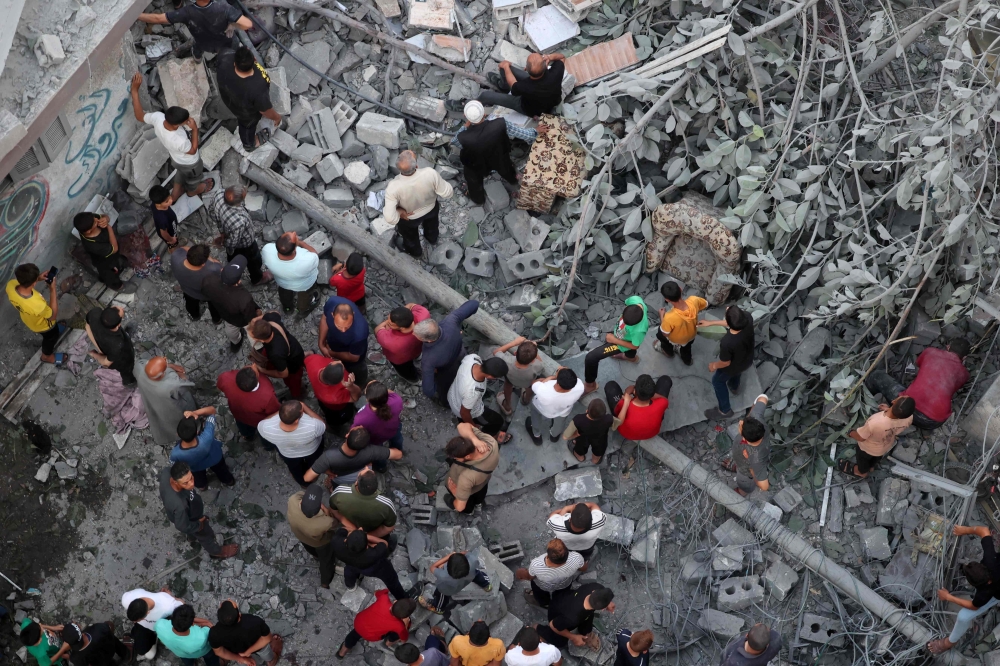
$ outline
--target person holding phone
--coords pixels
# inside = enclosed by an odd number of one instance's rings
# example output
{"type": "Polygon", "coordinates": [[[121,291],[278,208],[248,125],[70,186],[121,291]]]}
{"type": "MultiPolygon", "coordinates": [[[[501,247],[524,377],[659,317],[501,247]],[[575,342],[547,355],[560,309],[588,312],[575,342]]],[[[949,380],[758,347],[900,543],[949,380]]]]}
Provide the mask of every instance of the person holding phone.
{"type": "Polygon", "coordinates": [[[46,363],[53,363],[61,367],[67,358],[66,354],[54,351],[59,338],[66,329],[66,324],[57,323],[58,309],[58,296],[57,287],[54,279],[57,271],[57,267],[53,267],[43,275],[35,264],[27,263],[19,265],[15,270],[14,278],[6,284],[6,293],[11,303],[17,309],[24,324],[32,331],[41,335],[42,339],[41,360],[46,363]],[[34,288],[43,280],[48,286],[49,296],[48,300],[34,288]]]}

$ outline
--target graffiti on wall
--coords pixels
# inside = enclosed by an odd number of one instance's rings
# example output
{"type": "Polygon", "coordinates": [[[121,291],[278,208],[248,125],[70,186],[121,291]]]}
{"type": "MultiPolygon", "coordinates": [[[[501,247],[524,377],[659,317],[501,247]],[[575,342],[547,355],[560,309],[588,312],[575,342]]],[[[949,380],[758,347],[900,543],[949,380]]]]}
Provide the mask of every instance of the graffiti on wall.
{"type": "Polygon", "coordinates": [[[67,197],[72,199],[80,195],[93,184],[97,190],[105,189],[113,176],[115,161],[106,164],[107,158],[113,154],[119,143],[119,134],[129,103],[128,98],[123,99],[118,105],[116,114],[111,121],[107,131],[99,132],[97,128],[107,112],[112,96],[112,91],[108,88],[103,88],[87,95],[80,95],[79,100],[84,103],[75,113],[81,123],[74,126],[67,148],[65,163],[69,165],[77,163],[82,166],[82,172],[70,186],[67,191],[67,197]],[[103,166],[104,175],[99,175],[103,166]]]}
{"type": "Polygon", "coordinates": [[[0,278],[4,283],[11,278],[21,256],[37,243],[39,226],[44,216],[49,200],[49,185],[45,179],[36,175],[30,179],[22,182],[7,195],[0,199],[0,278]]]}

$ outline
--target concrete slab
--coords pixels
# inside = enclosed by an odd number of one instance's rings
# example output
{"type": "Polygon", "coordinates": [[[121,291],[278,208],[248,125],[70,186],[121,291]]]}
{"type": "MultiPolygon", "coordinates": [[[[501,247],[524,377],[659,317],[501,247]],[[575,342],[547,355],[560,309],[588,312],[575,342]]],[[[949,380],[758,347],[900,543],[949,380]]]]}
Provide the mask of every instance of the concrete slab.
{"type": "Polygon", "coordinates": [[[192,58],[162,60],[157,66],[167,106],[179,106],[187,110],[192,118],[200,124],[202,108],[207,100],[210,92],[210,87],[203,62],[196,61],[192,58]]]}
{"type": "Polygon", "coordinates": [[[206,170],[211,170],[215,168],[221,160],[224,154],[229,150],[235,135],[224,127],[220,126],[212,136],[202,145],[199,148],[204,165],[206,170]]]}

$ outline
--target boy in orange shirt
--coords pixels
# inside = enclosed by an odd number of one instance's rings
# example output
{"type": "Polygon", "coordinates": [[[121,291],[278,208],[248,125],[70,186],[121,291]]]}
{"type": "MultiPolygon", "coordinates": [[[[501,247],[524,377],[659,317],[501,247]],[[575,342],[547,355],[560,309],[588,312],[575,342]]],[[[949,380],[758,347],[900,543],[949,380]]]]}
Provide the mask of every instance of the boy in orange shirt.
{"type": "Polygon", "coordinates": [[[692,345],[697,333],[698,313],[709,306],[706,300],[695,295],[682,300],[682,291],[678,283],[670,281],[661,286],[660,291],[666,301],[673,307],[669,310],[660,308],[661,323],[656,335],[658,342],[654,347],[672,359],[675,354],[675,346],[679,349],[681,359],[685,365],[692,365],[692,345]]]}

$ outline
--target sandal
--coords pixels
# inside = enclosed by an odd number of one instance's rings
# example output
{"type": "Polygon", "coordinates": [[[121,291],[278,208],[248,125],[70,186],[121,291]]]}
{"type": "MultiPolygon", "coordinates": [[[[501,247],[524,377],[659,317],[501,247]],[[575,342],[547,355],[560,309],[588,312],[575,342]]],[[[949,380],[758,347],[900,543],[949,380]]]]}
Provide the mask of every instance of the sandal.
{"type": "Polygon", "coordinates": [[[567,441],[567,447],[571,455],[577,460],[582,463],[586,461],[586,456],[578,456],[575,452],[575,444],[571,441],[567,441]]]}
{"type": "Polygon", "coordinates": [[[514,437],[513,433],[506,432],[504,438],[496,438],[499,445],[503,445],[508,443],[512,441],[514,437]]]}
{"type": "Polygon", "coordinates": [[[206,187],[204,194],[211,192],[215,187],[215,179],[211,177],[207,177],[203,182],[206,187]],[[211,185],[208,184],[211,183],[211,185]]]}
{"type": "Polygon", "coordinates": [[[60,368],[64,367],[68,359],[67,354],[63,352],[53,352],[54,359],[53,364],[56,368],[60,368]]]}
{"type": "Polygon", "coordinates": [[[844,474],[858,478],[864,479],[868,475],[861,475],[854,471],[855,465],[852,461],[845,459],[841,459],[838,464],[837,469],[844,474]]]}
{"type": "Polygon", "coordinates": [[[506,406],[502,398],[502,394],[496,394],[496,400],[497,406],[506,417],[510,417],[514,411],[510,407],[506,406]]]}

